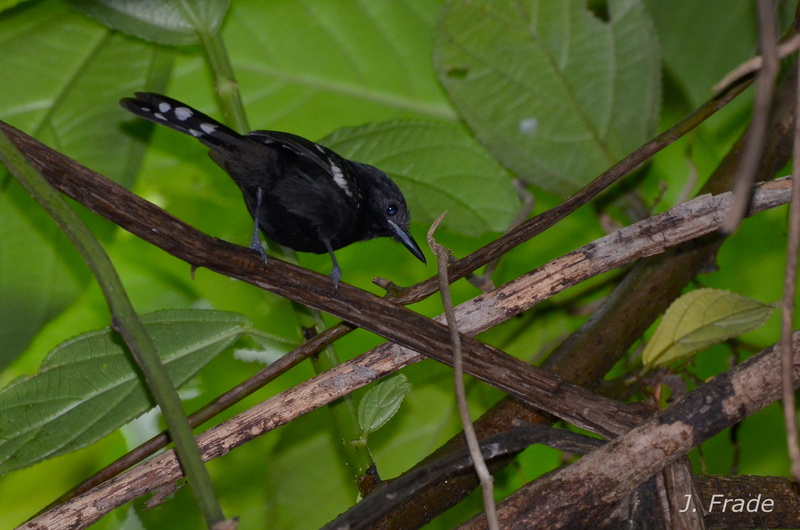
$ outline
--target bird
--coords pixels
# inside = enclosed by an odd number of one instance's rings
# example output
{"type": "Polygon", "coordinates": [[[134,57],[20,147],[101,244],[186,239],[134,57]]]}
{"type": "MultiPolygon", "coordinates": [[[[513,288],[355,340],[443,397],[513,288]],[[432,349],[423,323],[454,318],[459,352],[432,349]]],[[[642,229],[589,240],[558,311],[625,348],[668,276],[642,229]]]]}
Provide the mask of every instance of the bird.
{"type": "Polygon", "coordinates": [[[120,105],[137,116],[168,127],[195,138],[208,147],[211,159],[229,175],[238,186],[254,223],[250,248],[258,252],[267,263],[267,254],[259,237],[259,230],[272,241],[296,251],[330,255],[332,262],[330,277],[337,292],[342,271],[333,252],[356,242],[381,237],[391,238],[403,245],[425,265],[427,260],[409,231],[410,212],[402,192],[388,175],[376,167],[344,158],[325,146],[288,132],[257,130],[242,135],[203,113],[175,99],[152,92],[136,92],[134,97],[120,99],[120,105]]]}

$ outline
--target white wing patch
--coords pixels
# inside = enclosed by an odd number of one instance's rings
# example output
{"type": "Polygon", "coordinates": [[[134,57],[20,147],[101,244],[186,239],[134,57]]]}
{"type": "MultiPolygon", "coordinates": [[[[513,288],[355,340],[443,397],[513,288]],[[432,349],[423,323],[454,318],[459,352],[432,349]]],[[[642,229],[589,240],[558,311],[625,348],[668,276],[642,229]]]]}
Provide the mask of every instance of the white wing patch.
{"type": "Polygon", "coordinates": [[[348,196],[352,198],[353,194],[348,185],[347,179],[344,177],[343,172],[339,166],[332,162],[330,162],[330,166],[332,173],[334,181],[348,196]]]}

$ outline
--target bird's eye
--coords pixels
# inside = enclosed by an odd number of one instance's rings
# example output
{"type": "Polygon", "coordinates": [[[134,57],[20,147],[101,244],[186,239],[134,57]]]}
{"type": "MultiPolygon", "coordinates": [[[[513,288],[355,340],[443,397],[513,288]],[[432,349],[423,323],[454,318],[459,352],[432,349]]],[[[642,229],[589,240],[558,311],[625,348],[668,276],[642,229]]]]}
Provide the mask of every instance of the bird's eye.
{"type": "Polygon", "coordinates": [[[394,216],[398,211],[398,207],[395,203],[390,203],[387,207],[386,211],[387,215],[392,216],[394,216]]]}

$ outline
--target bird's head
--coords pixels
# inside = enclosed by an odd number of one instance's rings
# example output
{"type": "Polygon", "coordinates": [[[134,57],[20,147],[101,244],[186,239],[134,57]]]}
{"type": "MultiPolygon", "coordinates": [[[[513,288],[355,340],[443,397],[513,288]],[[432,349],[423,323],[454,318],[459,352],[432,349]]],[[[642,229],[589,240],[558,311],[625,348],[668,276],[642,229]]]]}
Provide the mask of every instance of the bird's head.
{"type": "Polygon", "coordinates": [[[404,197],[401,191],[388,175],[376,168],[365,164],[357,163],[362,176],[367,181],[363,189],[365,190],[364,205],[370,225],[367,238],[380,237],[390,237],[401,243],[416,257],[425,264],[426,259],[420,248],[409,232],[410,213],[404,197]]]}

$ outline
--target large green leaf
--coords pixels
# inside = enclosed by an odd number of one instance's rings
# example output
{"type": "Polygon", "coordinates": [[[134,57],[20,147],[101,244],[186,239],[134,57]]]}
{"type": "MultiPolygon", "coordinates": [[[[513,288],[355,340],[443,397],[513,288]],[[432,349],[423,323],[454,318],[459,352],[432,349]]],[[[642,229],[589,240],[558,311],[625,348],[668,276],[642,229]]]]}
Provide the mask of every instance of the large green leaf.
{"type": "MultiPolygon", "coordinates": [[[[87,446],[154,406],[142,382],[134,363],[117,335],[109,327],[73,337],[55,348],[44,361],[37,375],[16,381],[0,392],[0,474],[27,466],[39,461],[87,446]]],[[[152,312],[142,318],[159,351],[176,387],[185,383],[216,356],[251,329],[248,317],[234,313],[194,310],[152,312]]]]}
{"type": "Polygon", "coordinates": [[[494,1],[451,0],[447,5],[436,41],[436,66],[439,77],[457,107],[480,141],[511,169],[541,188],[562,195],[569,195],[646,140],[655,132],[660,101],[660,64],[659,50],[651,21],[640,0],[608,0],[608,21],[586,9],[586,0],[567,0],[556,2],[550,0],[494,1]]]}
{"type": "Polygon", "coordinates": [[[752,330],[764,324],[774,311],[774,306],[723,290],[705,288],[689,292],[674,301],[669,307],[651,339],[647,344],[642,354],[643,363],[647,366],[662,366],[688,357],[700,350],[752,330]]]}
{"type": "MultiPolygon", "coordinates": [[[[234,3],[222,30],[247,107],[251,128],[287,130],[315,140],[339,127],[359,125],[400,115],[455,120],[455,113],[444,94],[430,65],[435,25],[441,9],[440,3],[415,0],[373,0],[366,2],[355,0],[284,2],[254,0],[234,3]]],[[[194,90],[205,75],[201,70],[201,76],[176,77],[177,90],[194,90]]]]}
{"type": "Polygon", "coordinates": [[[488,231],[505,231],[519,208],[520,202],[507,171],[460,125],[446,122],[412,121],[404,120],[369,124],[361,127],[342,129],[321,141],[346,157],[372,164],[390,174],[402,189],[409,203],[414,219],[428,224],[447,209],[446,226],[452,231],[472,236],[480,235],[488,231]]]}

